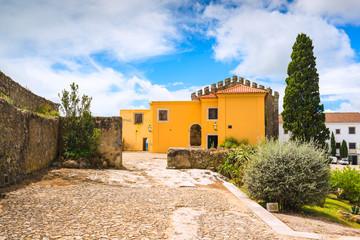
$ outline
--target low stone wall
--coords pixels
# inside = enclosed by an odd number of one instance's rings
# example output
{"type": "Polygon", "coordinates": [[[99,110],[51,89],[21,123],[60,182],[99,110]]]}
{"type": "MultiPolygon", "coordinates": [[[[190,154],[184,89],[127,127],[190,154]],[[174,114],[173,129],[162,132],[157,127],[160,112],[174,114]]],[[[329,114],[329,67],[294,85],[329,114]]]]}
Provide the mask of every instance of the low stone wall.
{"type": "Polygon", "coordinates": [[[222,163],[223,159],[228,151],[229,150],[209,149],[204,149],[182,148],[169,148],[167,156],[167,168],[184,169],[188,169],[192,168],[199,169],[211,169],[216,168],[222,163]]]}
{"type": "Polygon", "coordinates": [[[110,160],[110,167],[121,168],[122,166],[122,117],[94,117],[95,124],[96,128],[100,129],[101,132],[100,137],[100,141],[99,152],[103,154],[107,158],[110,160]]]}
{"type": "Polygon", "coordinates": [[[23,179],[26,174],[48,167],[57,156],[58,150],[57,146],[59,129],[59,117],[51,118],[42,117],[29,111],[20,110],[10,104],[4,99],[0,98],[0,183],[0,187],[10,185],[18,182],[23,179]]]}
{"type": "Polygon", "coordinates": [[[11,98],[15,106],[20,107],[27,108],[28,110],[35,111],[39,105],[43,103],[47,103],[52,109],[53,110],[58,110],[58,109],[60,105],[37,95],[33,93],[29,90],[21,86],[21,85],[14,81],[9,77],[4,74],[4,73],[0,71],[0,93],[2,93],[11,98]]]}

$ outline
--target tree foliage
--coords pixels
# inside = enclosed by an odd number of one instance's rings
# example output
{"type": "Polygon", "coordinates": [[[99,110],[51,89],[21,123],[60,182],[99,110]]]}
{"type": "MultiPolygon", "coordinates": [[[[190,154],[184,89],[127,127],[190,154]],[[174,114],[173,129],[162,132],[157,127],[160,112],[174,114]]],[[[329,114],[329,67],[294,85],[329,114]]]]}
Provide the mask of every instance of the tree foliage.
{"type": "Polygon", "coordinates": [[[341,145],[340,148],[340,156],[341,158],[345,158],[348,157],[348,149],[347,144],[345,140],[343,140],[341,145]]]}
{"type": "Polygon", "coordinates": [[[336,189],[340,188],[341,190],[342,191],[337,191],[338,196],[342,198],[346,199],[353,203],[359,202],[360,200],[360,171],[355,169],[348,166],[347,166],[342,169],[341,170],[337,169],[331,172],[331,179],[330,183],[332,187],[336,189]]]}
{"type": "Polygon", "coordinates": [[[256,199],[268,202],[278,202],[281,209],[299,209],[301,206],[309,204],[321,204],[327,195],[329,188],[329,168],[328,159],[324,150],[318,147],[312,142],[306,142],[292,141],[284,142],[272,140],[267,140],[259,145],[255,154],[251,156],[246,168],[245,173],[244,181],[250,195],[256,199]]]}
{"type": "Polygon", "coordinates": [[[82,157],[89,158],[95,156],[97,152],[98,143],[100,131],[96,128],[91,116],[90,107],[92,98],[83,94],[80,100],[77,84],[73,83],[70,85],[71,89],[71,93],[65,89],[59,95],[62,103],[60,109],[65,116],[63,127],[63,136],[65,144],[64,155],[68,158],[74,158],[76,159],[82,157]]]}
{"type": "Polygon", "coordinates": [[[334,156],[335,158],[336,154],[336,144],[334,134],[332,131],[331,138],[331,156],[334,156]]]}
{"type": "Polygon", "coordinates": [[[291,61],[288,66],[287,72],[288,76],[285,80],[287,84],[285,91],[282,116],[284,123],[283,128],[292,132],[291,139],[297,139],[303,141],[308,141],[313,140],[322,146],[324,146],[326,141],[329,137],[329,131],[325,124],[324,104],[320,104],[319,85],[319,76],[316,67],[316,58],[314,58],[312,40],[305,34],[299,34],[292,48],[291,61]]]}

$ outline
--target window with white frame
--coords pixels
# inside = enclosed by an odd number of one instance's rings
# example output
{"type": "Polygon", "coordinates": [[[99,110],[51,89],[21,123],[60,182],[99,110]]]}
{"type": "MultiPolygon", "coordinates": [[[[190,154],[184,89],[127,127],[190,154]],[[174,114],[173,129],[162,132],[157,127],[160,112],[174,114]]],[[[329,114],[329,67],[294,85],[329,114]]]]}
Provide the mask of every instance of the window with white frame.
{"type": "Polygon", "coordinates": [[[169,120],[169,109],[158,109],[158,122],[168,122],[169,120]]]}
{"type": "Polygon", "coordinates": [[[143,124],[143,113],[134,113],[134,124],[143,124]]]}
{"type": "Polygon", "coordinates": [[[208,120],[218,120],[218,108],[216,107],[212,107],[208,108],[208,120]]]}
{"type": "Polygon", "coordinates": [[[340,149],[340,147],[341,143],[339,142],[337,142],[336,145],[336,149],[340,149]]]}

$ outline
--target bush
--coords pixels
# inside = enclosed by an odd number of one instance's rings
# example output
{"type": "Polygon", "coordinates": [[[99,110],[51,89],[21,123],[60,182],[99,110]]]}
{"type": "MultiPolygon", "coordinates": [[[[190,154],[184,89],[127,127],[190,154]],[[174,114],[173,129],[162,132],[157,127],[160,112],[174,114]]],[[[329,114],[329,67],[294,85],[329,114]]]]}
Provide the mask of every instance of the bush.
{"type": "Polygon", "coordinates": [[[332,187],[337,189],[338,187],[341,191],[337,191],[338,197],[349,200],[352,203],[359,202],[360,200],[360,171],[357,170],[348,166],[346,166],[341,170],[337,169],[332,171],[331,174],[330,183],[332,187]]]}
{"type": "Polygon", "coordinates": [[[233,181],[237,186],[241,186],[243,185],[243,181],[244,171],[247,163],[249,159],[250,154],[254,153],[256,147],[252,146],[244,146],[244,145],[232,151],[231,151],[225,156],[224,161],[217,169],[219,173],[233,180],[233,181]]]}
{"type": "Polygon", "coordinates": [[[244,181],[247,186],[249,194],[256,199],[268,202],[278,202],[280,209],[299,209],[302,205],[317,204],[321,204],[324,200],[329,190],[329,166],[327,157],[325,155],[325,151],[312,143],[302,143],[295,141],[282,142],[273,140],[268,140],[259,144],[258,149],[255,154],[251,156],[251,160],[248,164],[245,173],[244,181]]]}
{"type": "Polygon", "coordinates": [[[52,110],[51,106],[47,103],[43,103],[39,105],[35,111],[37,113],[47,116],[59,116],[59,112],[54,110],[52,110]]]}
{"type": "Polygon", "coordinates": [[[233,137],[229,137],[224,139],[226,140],[221,144],[220,143],[220,147],[223,147],[229,149],[234,149],[240,147],[242,145],[248,145],[248,141],[247,139],[243,139],[240,141],[236,139],[233,137]]]}
{"type": "Polygon", "coordinates": [[[65,142],[64,154],[66,158],[71,158],[78,159],[83,157],[88,159],[95,158],[98,154],[98,142],[100,133],[100,129],[96,129],[90,111],[90,106],[92,98],[90,98],[86,95],[82,95],[81,102],[78,93],[78,86],[74,82],[71,86],[71,93],[64,89],[61,96],[59,93],[62,103],[60,108],[65,116],[63,125],[64,129],[63,137],[65,142]]]}

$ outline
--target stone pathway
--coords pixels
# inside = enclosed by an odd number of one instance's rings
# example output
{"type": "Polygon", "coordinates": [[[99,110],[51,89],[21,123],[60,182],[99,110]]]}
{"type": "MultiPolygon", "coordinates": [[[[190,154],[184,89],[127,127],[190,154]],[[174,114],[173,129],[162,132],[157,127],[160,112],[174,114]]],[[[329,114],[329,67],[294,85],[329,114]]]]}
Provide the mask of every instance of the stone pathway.
{"type": "Polygon", "coordinates": [[[219,175],[207,170],[166,170],[166,154],[159,154],[132,152],[123,152],[123,163],[127,170],[92,170],[62,169],[49,171],[43,180],[22,188],[7,193],[5,199],[0,199],[0,240],[5,239],[174,239],[178,240],[187,239],[296,239],[278,235],[257,217],[221,184],[219,175]]]}

